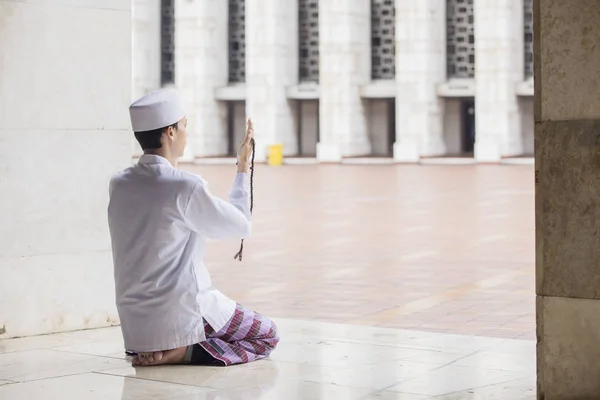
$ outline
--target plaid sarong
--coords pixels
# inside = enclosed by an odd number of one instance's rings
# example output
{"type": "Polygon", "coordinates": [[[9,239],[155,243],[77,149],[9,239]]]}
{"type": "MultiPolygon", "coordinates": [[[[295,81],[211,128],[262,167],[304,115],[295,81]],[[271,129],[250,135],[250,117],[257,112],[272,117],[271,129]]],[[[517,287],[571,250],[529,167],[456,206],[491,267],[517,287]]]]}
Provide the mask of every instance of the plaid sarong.
{"type": "Polygon", "coordinates": [[[215,332],[208,323],[204,322],[206,337],[206,341],[198,343],[208,354],[225,366],[246,363],[268,357],[279,342],[279,338],[276,325],[270,320],[253,311],[247,309],[238,303],[234,315],[220,331],[215,332]]]}
{"type": "MultiPolygon", "coordinates": [[[[268,357],[279,342],[277,328],[273,321],[253,311],[247,309],[238,303],[233,316],[223,328],[217,332],[204,320],[204,327],[207,340],[190,347],[190,351],[196,355],[192,358],[196,359],[195,365],[219,365],[226,366],[251,362],[268,357]]],[[[126,349],[126,355],[135,357],[139,353],[126,349]]]]}

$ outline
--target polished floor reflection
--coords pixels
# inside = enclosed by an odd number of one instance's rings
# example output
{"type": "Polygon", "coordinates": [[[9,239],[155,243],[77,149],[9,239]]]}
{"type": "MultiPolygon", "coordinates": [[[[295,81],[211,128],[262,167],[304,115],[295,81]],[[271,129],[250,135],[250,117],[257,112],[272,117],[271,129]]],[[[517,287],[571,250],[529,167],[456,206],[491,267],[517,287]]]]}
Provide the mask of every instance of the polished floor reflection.
{"type": "Polygon", "coordinates": [[[489,338],[307,321],[278,319],[283,341],[269,360],[228,368],[193,367],[185,366],[172,367],[132,368],[124,357],[120,329],[112,328],[0,341],[0,399],[89,400],[313,400],[352,400],[491,399],[514,400],[535,399],[535,343],[531,341],[497,338],[489,338]]]}

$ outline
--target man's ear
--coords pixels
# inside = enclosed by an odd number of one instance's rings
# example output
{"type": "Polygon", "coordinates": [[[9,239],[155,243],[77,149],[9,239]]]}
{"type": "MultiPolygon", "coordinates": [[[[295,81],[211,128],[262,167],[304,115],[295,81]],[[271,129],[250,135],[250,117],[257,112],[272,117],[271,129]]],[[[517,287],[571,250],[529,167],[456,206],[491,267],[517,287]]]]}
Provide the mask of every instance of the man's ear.
{"type": "Polygon", "coordinates": [[[173,127],[171,126],[169,126],[166,131],[165,133],[168,139],[173,140],[175,135],[175,131],[173,127]]]}

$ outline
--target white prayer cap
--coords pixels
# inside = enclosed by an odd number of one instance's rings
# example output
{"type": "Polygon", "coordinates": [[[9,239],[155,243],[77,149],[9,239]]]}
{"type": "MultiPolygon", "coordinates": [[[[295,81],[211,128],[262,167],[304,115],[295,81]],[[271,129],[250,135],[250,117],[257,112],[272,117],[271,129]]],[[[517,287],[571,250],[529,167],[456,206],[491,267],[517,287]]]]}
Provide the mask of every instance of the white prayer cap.
{"type": "Polygon", "coordinates": [[[186,113],[178,93],[175,89],[161,89],[144,96],[132,103],[129,109],[132,127],[134,132],[143,132],[163,128],[169,126],[178,122],[185,117],[186,113]]]}

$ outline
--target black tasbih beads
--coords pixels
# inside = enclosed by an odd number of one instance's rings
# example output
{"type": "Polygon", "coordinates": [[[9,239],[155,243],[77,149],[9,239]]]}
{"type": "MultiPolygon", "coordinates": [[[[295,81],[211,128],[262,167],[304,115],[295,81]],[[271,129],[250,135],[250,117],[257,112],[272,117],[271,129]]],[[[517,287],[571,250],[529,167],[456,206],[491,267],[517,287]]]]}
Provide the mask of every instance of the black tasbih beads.
{"type": "MultiPolygon", "coordinates": [[[[255,142],[254,138],[251,139],[252,153],[250,171],[250,212],[252,215],[253,209],[253,181],[254,175],[255,153],[255,142]]],[[[239,259],[240,263],[242,261],[244,246],[244,240],[242,238],[240,248],[238,252],[234,257],[234,259],[239,259]]]]}

